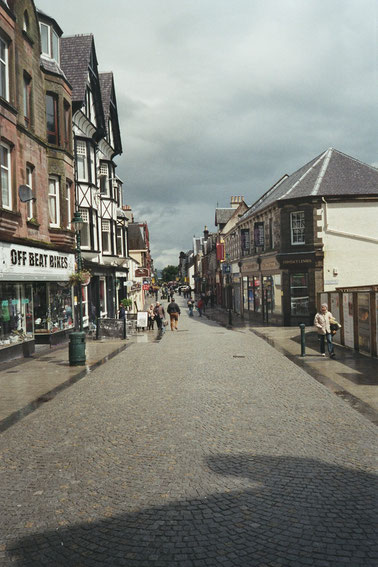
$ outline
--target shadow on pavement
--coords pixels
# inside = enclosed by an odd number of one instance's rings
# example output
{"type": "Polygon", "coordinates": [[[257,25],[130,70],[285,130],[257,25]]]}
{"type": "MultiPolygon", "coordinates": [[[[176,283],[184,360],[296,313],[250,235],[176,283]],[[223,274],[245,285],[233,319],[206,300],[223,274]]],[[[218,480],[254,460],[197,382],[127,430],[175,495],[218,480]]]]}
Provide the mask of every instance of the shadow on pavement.
{"type": "MultiPolygon", "coordinates": [[[[296,567],[304,565],[341,567],[347,564],[356,567],[372,567],[377,565],[378,552],[375,534],[377,479],[374,475],[306,458],[241,455],[226,455],[210,456],[206,462],[210,493],[204,497],[173,502],[167,505],[142,508],[136,512],[33,534],[14,542],[10,550],[10,560],[19,567],[44,566],[85,567],[95,565],[167,567],[238,566],[255,567],[260,566],[296,567]],[[231,475],[241,489],[210,494],[214,486],[232,486],[231,475]]],[[[83,495],[86,501],[101,501],[94,486],[92,494],[83,495]]],[[[76,501],[76,510],[82,513],[87,505],[76,501]]],[[[69,509],[76,495],[72,494],[69,509]]]]}

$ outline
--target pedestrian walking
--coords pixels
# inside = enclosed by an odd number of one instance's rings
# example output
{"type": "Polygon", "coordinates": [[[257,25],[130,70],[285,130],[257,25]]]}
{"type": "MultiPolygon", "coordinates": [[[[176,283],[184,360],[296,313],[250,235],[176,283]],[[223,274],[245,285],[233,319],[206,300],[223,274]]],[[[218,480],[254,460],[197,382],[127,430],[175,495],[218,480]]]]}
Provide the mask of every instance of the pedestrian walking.
{"type": "Polygon", "coordinates": [[[119,309],[119,319],[125,319],[126,315],[126,310],[123,304],[121,303],[120,302],[119,309]]]}
{"type": "Polygon", "coordinates": [[[331,358],[335,358],[334,345],[333,347],[332,337],[337,331],[341,326],[334,318],[332,314],[328,309],[328,305],[324,302],[321,306],[320,311],[316,313],[314,320],[314,324],[317,329],[318,335],[320,342],[320,351],[322,356],[325,357],[325,342],[327,342],[328,353],[331,358]]]}
{"type": "Polygon", "coordinates": [[[202,312],[204,308],[204,300],[200,297],[197,302],[197,308],[199,315],[199,317],[202,317],[202,312]]]}
{"type": "Polygon", "coordinates": [[[189,316],[192,317],[193,317],[193,313],[194,303],[193,299],[190,296],[187,302],[187,303],[187,304],[189,312],[189,316]]]}
{"type": "Polygon", "coordinates": [[[153,330],[154,328],[155,319],[154,306],[155,305],[151,304],[148,311],[148,330],[153,330]]]}
{"type": "Polygon", "coordinates": [[[171,301],[168,306],[167,311],[170,316],[170,321],[171,331],[178,330],[178,322],[179,316],[181,312],[179,307],[177,303],[175,302],[173,298],[172,297],[171,301]]]}
{"type": "Polygon", "coordinates": [[[155,318],[157,325],[158,329],[164,331],[164,327],[165,311],[163,306],[158,302],[156,302],[154,310],[155,318]]]}

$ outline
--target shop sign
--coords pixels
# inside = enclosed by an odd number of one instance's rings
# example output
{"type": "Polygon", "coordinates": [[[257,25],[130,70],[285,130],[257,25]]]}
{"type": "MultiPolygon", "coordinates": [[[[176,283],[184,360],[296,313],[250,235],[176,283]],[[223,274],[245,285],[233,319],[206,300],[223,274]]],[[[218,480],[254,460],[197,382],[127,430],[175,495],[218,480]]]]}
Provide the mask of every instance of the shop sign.
{"type": "Polygon", "coordinates": [[[135,271],[135,277],[147,277],[149,276],[148,269],[149,268],[137,268],[135,271]]]}
{"type": "Polygon", "coordinates": [[[299,256],[292,254],[294,255],[278,256],[281,268],[302,267],[315,267],[315,258],[313,255],[309,256],[299,256]]]}
{"type": "Polygon", "coordinates": [[[70,276],[75,270],[75,259],[74,254],[67,254],[34,247],[30,247],[8,243],[2,243],[0,250],[0,272],[2,280],[15,281],[68,281],[70,276]]]}

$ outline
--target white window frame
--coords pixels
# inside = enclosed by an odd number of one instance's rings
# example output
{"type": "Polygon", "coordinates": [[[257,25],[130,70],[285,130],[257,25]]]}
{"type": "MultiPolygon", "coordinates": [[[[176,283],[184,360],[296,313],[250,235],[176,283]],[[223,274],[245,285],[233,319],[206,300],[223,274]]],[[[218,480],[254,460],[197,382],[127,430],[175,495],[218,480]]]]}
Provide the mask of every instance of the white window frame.
{"type": "Polygon", "coordinates": [[[5,100],[9,101],[9,46],[7,42],[4,38],[0,36],[0,42],[4,48],[4,57],[2,58],[0,57],[0,74],[3,68],[4,69],[5,83],[2,87],[4,92],[0,92],[0,96],[4,98],[5,100]]]}
{"type": "Polygon", "coordinates": [[[101,239],[102,253],[105,254],[111,254],[112,249],[111,248],[111,233],[110,220],[108,219],[102,219],[101,224],[101,239]],[[103,235],[105,233],[109,235],[108,238],[108,248],[106,249],[103,248],[103,244],[104,240],[103,235]]]}
{"type": "Polygon", "coordinates": [[[41,45],[42,53],[50,58],[55,60],[59,65],[60,61],[60,46],[59,37],[55,30],[48,24],[44,22],[40,22],[41,45]],[[47,41],[48,45],[47,47],[47,51],[43,51],[42,38],[42,28],[44,25],[47,29],[47,41]],[[57,54],[53,53],[53,36],[55,36],[57,40],[57,50],[58,50],[57,54]]]}
{"type": "Polygon", "coordinates": [[[122,226],[117,226],[116,229],[116,247],[117,255],[120,257],[124,257],[124,245],[123,230],[122,226]],[[118,253],[118,242],[120,242],[120,247],[121,251],[122,252],[118,253]]]}
{"type": "MultiPolygon", "coordinates": [[[[26,169],[26,184],[32,191],[33,189],[33,168],[27,164],[26,169]]],[[[32,199],[26,203],[27,207],[27,220],[29,220],[34,217],[33,216],[33,201],[32,199]]]]}
{"type": "Polygon", "coordinates": [[[1,207],[4,209],[12,210],[12,193],[11,189],[12,185],[11,174],[11,149],[9,145],[3,142],[2,141],[0,145],[2,154],[4,149],[6,151],[7,159],[6,157],[7,164],[0,163],[0,167],[1,171],[0,176],[1,200],[1,207]],[[4,194],[2,183],[4,172],[7,176],[7,187],[6,189],[8,204],[4,204],[3,197],[3,192],[4,194]]]}
{"type": "Polygon", "coordinates": [[[89,210],[86,208],[81,208],[80,206],[79,211],[80,215],[83,220],[83,226],[81,230],[81,248],[85,249],[87,250],[91,248],[91,241],[89,215],[89,210]],[[86,231],[87,235],[87,240],[88,244],[84,244],[83,241],[83,232],[86,231]]]}
{"type": "Polygon", "coordinates": [[[78,180],[89,182],[88,162],[87,147],[87,143],[83,140],[77,140],[76,145],[76,150],[77,172],[77,176],[78,180]],[[83,165],[83,175],[81,175],[81,171],[79,169],[79,157],[81,162],[83,165]]]}
{"type": "Polygon", "coordinates": [[[48,184],[48,200],[49,224],[50,227],[60,227],[60,205],[59,198],[60,186],[60,182],[59,177],[53,175],[49,175],[48,184]],[[51,221],[51,202],[55,202],[56,211],[55,222],[51,221]],[[51,184],[53,184],[55,188],[55,192],[53,194],[51,191],[51,184]]]}
{"type": "Polygon", "coordinates": [[[291,213],[290,214],[290,219],[291,245],[301,245],[305,244],[305,215],[304,211],[296,211],[291,213]],[[298,240],[301,235],[302,239],[298,240]],[[295,218],[300,216],[300,218],[295,218]]]}
{"type": "Polygon", "coordinates": [[[67,229],[71,229],[71,219],[72,221],[71,214],[72,216],[71,209],[71,190],[72,184],[68,181],[66,181],[66,198],[67,218],[67,229]]]}

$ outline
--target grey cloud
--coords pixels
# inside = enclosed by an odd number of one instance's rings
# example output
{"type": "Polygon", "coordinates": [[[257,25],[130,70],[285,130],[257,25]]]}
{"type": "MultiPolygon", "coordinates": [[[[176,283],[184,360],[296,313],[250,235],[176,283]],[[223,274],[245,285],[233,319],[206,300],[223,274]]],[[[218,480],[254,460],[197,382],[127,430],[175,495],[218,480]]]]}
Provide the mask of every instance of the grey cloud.
{"type": "Polygon", "coordinates": [[[375,94],[377,85],[376,5],[368,0],[335,0],[327,3],[316,0],[234,0],[166,0],[162,3],[151,0],[110,0],[105,11],[101,0],[57,3],[41,0],[39,6],[56,18],[66,34],[92,32],[95,37],[100,69],[114,71],[124,151],[118,162],[118,172],[125,181],[126,200],[150,225],[152,253],[161,262],[176,263],[175,252],[191,248],[193,233],[200,234],[205,224],[212,230],[216,203],[227,207],[231,195],[244,195],[247,202],[252,203],[284,173],[291,173],[331,145],[368,163],[377,163],[376,139],[377,107],[375,94]],[[76,19],[70,18],[71,6],[75,6],[76,19]]]}

